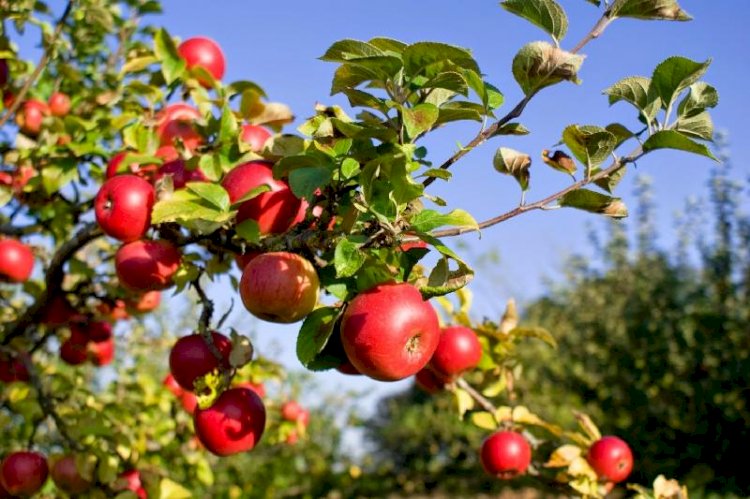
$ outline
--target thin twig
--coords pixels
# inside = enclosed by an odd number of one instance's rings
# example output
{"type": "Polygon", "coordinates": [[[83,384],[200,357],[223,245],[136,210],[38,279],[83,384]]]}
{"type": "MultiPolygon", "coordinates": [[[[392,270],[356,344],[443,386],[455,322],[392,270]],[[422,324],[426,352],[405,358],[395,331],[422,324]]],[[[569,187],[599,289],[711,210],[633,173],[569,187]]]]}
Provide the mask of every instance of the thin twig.
{"type": "Polygon", "coordinates": [[[198,330],[212,354],[219,362],[219,365],[223,365],[224,358],[216,346],[214,342],[210,325],[211,320],[214,310],[214,304],[206,295],[200,284],[200,274],[196,279],[191,282],[192,286],[195,290],[203,307],[199,320],[198,330]]]}
{"type": "Polygon", "coordinates": [[[457,386],[466,392],[485,410],[495,415],[498,409],[486,398],[482,395],[475,389],[463,378],[459,378],[456,382],[457,386]]]}
{"type": "Polygon", "coordinates": [[[66,21],[72,9],[74,0],[70,0],[67,5],[63,13],[57,22],[56,27],[45,51],[35,69],[26,81],[14,99],[11,105],[0,118],[0,127],[4,126],[13,114],[17,111],[26,95],[46,66],[55,47],[56,42],[62,31],[66,21]]]}

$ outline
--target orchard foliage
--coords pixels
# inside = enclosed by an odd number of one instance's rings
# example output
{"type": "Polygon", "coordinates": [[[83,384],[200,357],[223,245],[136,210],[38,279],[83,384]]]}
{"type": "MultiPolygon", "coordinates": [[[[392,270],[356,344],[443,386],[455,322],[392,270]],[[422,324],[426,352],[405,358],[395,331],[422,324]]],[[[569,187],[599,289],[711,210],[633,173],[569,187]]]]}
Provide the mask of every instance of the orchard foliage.
{"type": "MultiPolygon", "coordinates": [[[[587,448],[601,437],[592,420],[581,414],[577,431],[541,419],[524,407],[490,401],[511,385],[520,340],[529,336],[552,342],[548,331],[518,326],[512,303],[501,322],[470,323],[466,287],[474,272],[445,238],[486,229],[530,210],[570,207],[617,218],[628,214],[624,203],[613,194],[628,165],[661,148],[677,149],[714,158],[706,144],[713,132],[708,110],[718,104],[717,90],[701,80],[709,64],[674,56],[657,65],[650,77],[624,77],[605,90],[612,104],[623,101],[637,110],[633,123],[572,124],[561,131],[558,151],[540,151],[544,163],[574,179],[565,188],[533,203],[524,199],[531,181],[531,154],[500,146],[493,168],[516,179],[522,191],[521,204],[482,222],[429,192],[431,183],[451,181],[450,168],[476,147],[504,136],[530,133],[518,119],[540,91],[563,82],[577,83],[584,68],[582,50],[618,18],[688,20],[675,0],[619,0],[604,3],[599,21],[575,47],[562,48],[569,20],[555,0],[503,1],[501,7],[540,27],[552,40],[531,42],[516,53],[511,68],[523,97],[504,114],[504,93],[487,80],[470,50],[438,42],[403,42],[387,38],[335,41],[320,58],[334,66],[331,93],[345,95],[354,111],[323,105],[293,133],[280,133],[294,119],[288,106],[271,101],[257,83],[247,80],[221,82],[227,62],[219,46],[200,36],[178,43],[167,30],[141,22],[161,9],[154,0],[70,0],[58,19],[45,2],[0,2],[4,14],[0,51],[3,100],[0,187],[4,238],[22,238],[32,245],[37,271],[30,280],[13,265],[3,278],[24,283],[3,285],[2,355],[4,416],[12,449],[28,447],[75,455],[74,483],[88,482],[95,497],[125,489],[142,497],[183,497],[213,485],[212,460],[194,441],[186,414],[163,417],[175,399],[193,414],[198,441],[218,456],[246,450],[283,441],[289,444],[304,434],[307,418],[279,422],[272,400],[259,401],[255,387],[238,387],[236,377],[248,373],[254,382],[280,376],[279,367],[255,355],[249,339],[235,331],[216,341],[213,301],[202,289],[205,282],[233,272],[234,258],[241,258],[242,279],[231,277],[248,311],[267,321],[302,322],[297,340],[298,359],[310,370],[371,366],[388,353],[408,356],[408,369],[375,378],[397,380],[427,368],[440,334],[434,309],[423,301],[459,292],[461,307],[445,318],[474,330],[483,353],[468,374],[431,372],[435,380],[455,393],[459,414],[489,432],[507,430],[530,444],[532,462],[497,467],[499,479],[527,472],[543,480],[566,484],[582,495],[598,496],[613,486],[586,461],[587,448]],[[168,338],[150,333],[148,320],[125,337],[108,335],[93,324],[151,310],[146,294],[172,288],[176,294],[194,290],[203,312],[184,332],[197,331],[190,347],[169,358],[177,383],[166,379],[171,396],[138,369],[122,370],[112,383],[105,383],[79,364],[107,365],[116,356],[127,367],[147,342],[163,343],[168,338]],[[435,163],[423,141],[433,130],[462,121],[476,122],[478,133],[450,157],[435,163]],[[43,55],[37,64],[23,60],[12,40],[41,25],[43,55]],[[383,299],[355,310],[353,305],[384,289],[404,290],[410,301],[383,299]],[[401,340],[384,352],[386,334],[401,340]],[[53,361],[57,348],[69,367],[53,361]]],[[[165,366],[167,355],[150,362],[165,366]]],[[[673,496],[657,486],[658,497],[673,496]]]]}

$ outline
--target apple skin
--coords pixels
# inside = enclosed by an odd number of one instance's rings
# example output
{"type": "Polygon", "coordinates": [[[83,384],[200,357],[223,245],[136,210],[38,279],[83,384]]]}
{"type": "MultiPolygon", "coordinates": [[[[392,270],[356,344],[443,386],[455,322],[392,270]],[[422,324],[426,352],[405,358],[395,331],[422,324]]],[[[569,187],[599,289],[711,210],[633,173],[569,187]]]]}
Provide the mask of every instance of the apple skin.
{"type": "Polygon", "coordinates": [[[463,326],[453,326],[442,329],[438,346],[429,363],[433,370],[449,378],[454,377],[477,366],[482,356],[482,347],[475,332],[471,329],[463,326]]]}
{"type": "Polygon", "coordinates": [[[190,414],[193,415],[198,404],[197,396],[192,392],[186,391],[181,394],[179,398],[182,406],[185,411],[190,414]]]}
{"type": "Polygon", "coordinates": [[[196,408],[194,415],[194,425],[196,434],[202,444],[212,453],[219,456],[225,456],[251,450],[260,440],[264,431],[266,419],[266,410],[260,397],[252,390],[245,388],[232,388],[222,393],[216,400],[213,405],[206,409],[196,408]]]}
{"type": "Polygon", "coordinates": [[[29,356],[25,353],[18,353],[16,356],[12,357],[6,352],[0,352],[0,381],[6,383],[10,383],[18,381],[27,382],[30,380],[30,376],[25,364],[24,360],[29,361],[29,356]]]}
{"type": "Polygon", "coordinates": [[[35,259],[30,247],[15,239],[6,238],[0,240],[0,282],[8,282],[21,283],[27,281],[32,273],[35,259]]]}
{"type": "Polygon", "coordinates": [[[66,339],[60,346],[60,358],[69,365],[76,366],[85,363],[88,358],[88,343],[89,341],[85,334],[75,328],[71,328],[71,336],[66,339]]]}
{"type": "Polygon", "coordinates": [[[53,116],[59,117],[63,117],[67,115],[70,111],[71,107],[71,102],[70,98],[67,94],[60,92],[54,92],[50,97],[48,101],[48,105],[50,112],[53,116]]]}
{"type": "Polygon", "coordinates": [[[31,137],[36,137],[41,130],[44,118],[49,115],[50,111],[46,103],[36,99],[29,99],[23,103],[16,115],[15,121],[22,133],[31,137]]]}
{"type": "Polygon", "coordinates": [[[587,456],[587,460],[591,466],[600,478],[615,483],[623,482],[631,473],[633,466],[633,455],[631,450],[627,443],[621,439],[615,436],[604,436],[593,444],[589,449],[587,456]]]}
{"type": "Polygon", "coordinates": [[[92,484],[84,479],[79,472],[75,463],[75,457],[71,455],[67,455],[55,461],[50,471],[51,477],[57,487],[69,494],[80,494],[87,490],[92,484]]]}
{"type": "Polygon", "coordinates": [[[129,490],[134,492],[139,499],[147,499],[148,496],[146,490],[143,488],[139,470],[132,469],[124,472],[119,475],[118,479],[115,483],[117,490],[129,490]]]}
{"type": "MultiPolygon", "coordinates": [[[[190,391],[195,390],[194,383],[196,379],[219,368],[220,364],[200,334],[192,334],[178,339],[170,352],[169,360],[170,370],[175,380],[183,389],[190,391]]],[[[211,335],[215,346],[223,358],[222,368],[229,369],[229,355],[232,349],[231,341],[225,336],[217,332],[212,332],[211,335]]]]}
{"type": "MultiPolygon", "coordinates": [[[[206,37],[193,37],[182,42],[178,47],[178,52],[185,61],[188,68],[201,67],[210,73],[215,80],[221,80],[225,71],[225,57],[221,48],[214,40],[206,37]]],[[[209,82],[199,80],[202,85],[206,87],[209,86],[209,82]]]]}
{"type": "Polygon", "coordinates": [[[72,318],[76,316],[76,311],[72,307],[63,294],[59,294],[52,297],[44,308],[42,315],[41,322],[47,326],[56,327],[67,324],[72,318]]]}
{"type": "Polygon", "coordinates": [[[238,268],[242,271],[247,265],[250,261],[261,254],[261,252],[253,251],[249,251],[242,254],[235,254],[235,262],[238,268]]]}
{"type": "Polygon", "coordinates": [[[41,489],[47,479],[49,472],[48,464],[46,459],[41,453],[26,451],[10,453],[2,462],[0,469],[0,480],[4,488],[13,496],[31,496],[41,489]]]}
{"type": "Polygon", "coordinates": [[[162,383],[162,385],[170,391],[174,395],[178,397],[182,395],[184,392],[183,388],[178,384],[174,377],[170,371],[165,377],[162,383]]]}
{"type": "Polygon", "coordinates": [[[274,179],[270,163],[263,161],[250,161],[236,167],[226,174],[221,185],[227,190],[231,203],[235,202],[257,187],[268,184],[270,190],[242,203],[239,208],[236,221],[237,224],[249,219],[256,220],[261,234],[277,234],[286,232],[295,225],[304,220],[307,203],[294,196],[286,181],[274,179]]]}
{"type": "Polygon", "coordinates": [[[281,418],[286,421],[296,422],[300,416],[303,410],[301,406],[295,401],[286,401],[281,407],[281,418]]]}
{"type": "Polygon", "coordinates": [[[8,63],[5,59],[0,59],[0,88],[4,88],[9,80],[10,75],[8,63]]]}
{"type": "Polygon", "coordinates": [[[156,117],[156,131],[160,141],[160,145],[164,147],[174,147],[174,142],[176,138],[180,138],[187,149],[191,151],[195,150],[203,141],[203,137],[194,129],[192,123],[202,118],[200,113],[196,108],[185,103],[176,103],[168,106],[158,113],[156,117]]]}
{"type": "Polygon", "coordinates": [[[180,159],[175,159],[177,160],[167,162],[162,165],[157,172],[155,177],[156,181],[161,179],[168,175],[172,176],[172,183],[175,190],[184,188],[187,182],[205,182],[209,180],[200,169],[188,170],[184,160],[180,159]]]}
{"type": "Polygon", "coordinates": [[[134,315],[138,315],[150,312],[158,308],[161,302],[161,291],[149,291],[127,300],[126,304],[128,312],[134,315]]]}
{"type": "Polygon", "coordinates": [[[415,383],[418,388],[429,394],[434,394],[445,389],[445,386],[451,381],[449,377],[445,377],[441,374],[434,372],[429,366],[416,373],[415,378],[415,383]]]}
{"type": "Polygon", "coordinates": [[[311,312],[317,303],[320,283],[316,271],[309,261],[297,254],[286,252],[268,252],[255,257],[244,269],[239,286],[241,298],[245,307],[255,316],[266,321],[278,323],[292,323],[301,320],[311,312]]]}
{"type": "Polygon", "coordinates": [[[490,475],[502,479],[511,479],[525,472],[531,461],[532,451],[528,442],[520,433],[512,431],[499,431],[486,438],[483,443],[480,454],[480,459],[485,471],[490,475]]]}
{"type": "Polygon", "coordinates": [[[121,284],[132,291],[144,291],[163,290],[173,285],[172,279],[181,264],[181,255],[178,249],[168,241],[160,240],[138,240],[126,244],[119,248],[115,256],[115,269],[121,284]]]}
{"type": "Polygon", "coordinates": [[[89,342],[87,346],[88,350],[88,358],[95,366],[100,367],[106,366],[114,360],[115,348],[114,338],[112,337],[107,340],[99,342],[93,341],[89,342]]]}
{"type": "Polygon", "coordinates": [[[409,283],[385,283],[376,286],[356,296],[349,304],[343,316],[341,326],[341,339],[347,356],[353,365],[363,374],[379,381],[396,381],[415,374],[429,362],[439,342],[440,332],[437,314],[430,304],[424,301],[418,289],[409,283]]]}
{"type": "Polygon", "coordinates": [[[266,395],[265,386],[261,383],[255,383],[248,381],[240,382],[234,385],[235,387],[242,388],[247,388],[255,392],[259,397],[264,398],[266,395]]]}
{"type": "Polygon", "coordinates": [[[155,200],[155,192],[153,186],[145,180],[135,175],[118,175],[108,180],[103,184],[98,192],[94,203],[96,219],[103,231],[108,235],[124,242],[134,241],[142,237],[151,225],[151,214],[155,200]]]}
{"type": "Polygon", "coordinates": [[[129,314],[127,310],[127,306],[124,300],[120,299],[116,299],[113,301],[107,302],[103,301],[98,304],[96,308],[97,312],[108,321],[112,322],[120,320],[125,320],[129,318],[129,314]]]}
{"type": "Polygon", "coordinates": [[[261,126],[249,124],[242,125],[241,140],[249,145],[251,151],[258,153],[262,151],[266,142],[272,137],[271,133],[265,128],[261,126]]]}
{"type": "Polygon", "coordinates": [[[105,321],[92,321],[87,324],[80,326],[82,333],[91,341],[100,342],[109,340],[113,335],[112,325],[105,321]]]}

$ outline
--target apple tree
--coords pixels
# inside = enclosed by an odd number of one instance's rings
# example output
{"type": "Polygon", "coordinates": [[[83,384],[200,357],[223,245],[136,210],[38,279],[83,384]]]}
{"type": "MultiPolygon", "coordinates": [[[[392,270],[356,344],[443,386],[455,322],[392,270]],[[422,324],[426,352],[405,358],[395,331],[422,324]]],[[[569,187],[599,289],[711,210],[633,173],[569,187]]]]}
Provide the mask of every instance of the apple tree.
{"type": "MultiPolygon", "coordinates": [[[[531,132],[519,121],[538,93],[550,86],[579,80],[586,48],[620,18],[685,21],[690,18],[674,0],[589,1],[602,15],[584,38],[566,49],[568,17],[556,0],[504,0],[501,8],[538,26],[550,38],[520,47],[511,66],[522,96],[507,106],[503,92],[487,80],[469,50],[439,42],[403,42],[388,38],[335,41],[320,58],[333,66],[331,93],[347,96],[351,110],[320,104],[295,132],[283,128],[292,121],[292,112],[251,81],[222,82],[227,62],[218,44],[202,36],[176,41],[167,30],[143,21],[161,9],[155,0],[70,0],[61,13],[40,1],[1,2],[4,28],[0,39],[0,84],[3,93],[0,252],[3,310],[0,361],[3,422],[9,441],[0,470],[0,482],[9,494],[35,494],[50,473],[57,488],[71,494],[183,497],[200,481],[210,488],[212,456],[244,455],[258,446],[303,438],[310,415],[302,408],[268,399],[259,382],[283,375],[279,365],[256,355],[249,337],[225,327],[204,287],[206,282],[228,273],[246,310],[265,322],[301,323],[295,346],[301,364],[311,371],[337,369],[386,382],[413,376],[428,388],[453,391],[459,416],[488,432],[478,453],[486,472],[502,481],[525,473],[588,497],[601,496],[628,477],[635,460],[625,440],[601,434],[588,416],[579,413],[577,430],[563,428],[504,397],[513,382],[516,351],[527,336],[553,343],[547,330],[520,326],[512,300],[503,318],[477,323],[469,319],[467,286],[474,272],[448,241],[462,234],[486,230],[530,211],[566,207],[615,218],[627,216],[627,207],[614,193],[628,166],[660,149],[675,149],[714,158],[705,143],[713,137],[708,110],[719,102],[715,88],[700,80],[710,64],[676,56],[648,69],[652,76],[616,78],[605,91],[610,102],[634,107],[632,123],[572,124],[560,131],[559,149],[539,152],[544,164],[562,173],[560,190],[528,202],[532,155],[500,145],[494,157],[493,169],[519,183],[521,203],[483,222],[431,193],[432,183],[449,181],[465,156],[484,144],[531,132]],[[111,323],[133,315],[152,314],[166,290],[193,298],[202,311],[176,341],[144,319],[129,334],[116,338],[111,323]],[[101,367],[113,361],[116,347],[123,362],[158,351],[168,340],[170,353],[147,359],[153,369],[170,367],[162,388],[135,368],[104,384],[85,364],[101,367]],[[431,132],[458,122],[476,122],[477,133],[448,158],[432,158],[426,144],[431,132]],[[12,39],[40,26],[43,55],[36,64],[24,60],[12,39]],[[179,400],[186,411],[175,417],[170,400],[179,400]]],[[[637,488],[640,497],[677,497],[684,492],[676,483],[659,476],[652,491],[637,488]]]]}

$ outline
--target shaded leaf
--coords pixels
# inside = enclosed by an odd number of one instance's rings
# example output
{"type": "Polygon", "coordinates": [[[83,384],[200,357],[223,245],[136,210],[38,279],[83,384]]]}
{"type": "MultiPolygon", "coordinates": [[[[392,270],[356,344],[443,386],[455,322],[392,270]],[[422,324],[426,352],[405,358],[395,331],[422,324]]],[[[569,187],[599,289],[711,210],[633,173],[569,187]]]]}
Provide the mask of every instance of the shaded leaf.
{"type": "Polygon", "coordinates": [[[712,142],[714,134],[714,127],[713,122],[708,112],[705,111],[699,114],[685,117],[680,117],[676,122],[674,126],[675,130],[692,137],[712,142]]]}
{"type": "Polygon", "coordinates": [[[296,350],[298,358],[303,365],[307,367],[314,361],[316,356],[322,352],[334,330],[335,324],[341,311],[341,308],[331,307],[321,307],[308,314],[301,327],[297,339],[296,350]]]}
{"type": "Polygon", "coordinates": [[[402,110],[403,121],[408,135],[412,140],[431,129],[438,119],[439,111],[435,105],[427,103],[423,103],[411,108],[406,108],[402,110]]]}
{"type": "Polygon", "coordinates": [[[521,17],[541,28],[549,34],[558,42],[562,40],[567,32],[568,26],[568,20],[564,10],[558,3],[553,0],[505,0],[500,4],[504,9],[521,17]]]}
{"type": "Polygon", "coordinates": [[[577,159],[589,168],[596,166],[605,161],[614,150],[617,144],[617,139],[612,133],[601,127],[593,126],[569,125],[563,132],[562,139],[577,159]]]}
{"type": "Polygon", "coordinates": [[[702,113],[705,109],[712,108],[718,105],[719,97],[717,90],[713,87],[704,82],[696,82],[689,87],[689,92],[681,102],[678,107],[678,115],[681,117],[690,117],[702,113]]]}
{"type": "Polygon", "coordinates": [[[559,199],[559,206],[571,207],[616,218],[622,218],[628,215],[627,208],[620,198],[614,198],[607,195],[585,189],[577,189],[566,194],[559,199]]]}
{"type": "Polygon", "coordinates": [[[493,166],[499,173],[512,175],[517,181],[524,192],[529,188],[530,174],[529,169],[531,165],[531,159],[529,155],[510,148],[501,147],[496,150],[493,160],[493,166]]]}
{"type": "Polygon", "coordinates": [[[513,75],[526,96],[531,95],[543,88],[564,81],[579,82],[577,75],[585,57],[575,54],[569,53],[546,42],[533,42],[522,47],[513,60],[513,75]]]}
{"type": "Polygon", "coordinates": [[[628,17],[647,20],[662,20],[687,21],[693,19],[683,10],[682,10],[676,0],[615,0],[609,10],[609,17],[613,18],[618,17],[628,17]]]}

